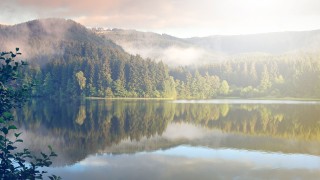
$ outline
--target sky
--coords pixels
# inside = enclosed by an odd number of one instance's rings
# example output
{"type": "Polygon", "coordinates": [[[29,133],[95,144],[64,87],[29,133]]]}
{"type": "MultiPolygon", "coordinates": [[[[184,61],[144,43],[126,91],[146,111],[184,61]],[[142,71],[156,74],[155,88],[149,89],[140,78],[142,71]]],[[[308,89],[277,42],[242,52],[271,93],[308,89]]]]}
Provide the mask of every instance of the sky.
{"type": "Polygon", "coordinates": [[[111,28],[134,29],[142,31],[150,31],[159,33],[163,33],[179,37],[187,37],[217,35],[248,34],[283,31],[295,31],[320,29],[320,0],[0,0],[1,7],[0,24],[4,24],[11,25],[39,18],[62,18],[74,20],[88,27],[102,27],[111,28]]]}

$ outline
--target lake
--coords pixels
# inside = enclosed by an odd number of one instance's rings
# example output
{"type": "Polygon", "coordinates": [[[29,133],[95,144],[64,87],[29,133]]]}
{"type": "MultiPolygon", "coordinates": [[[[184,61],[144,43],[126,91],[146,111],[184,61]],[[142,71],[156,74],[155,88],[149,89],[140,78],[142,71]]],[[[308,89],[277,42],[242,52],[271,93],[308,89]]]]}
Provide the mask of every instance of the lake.
{"type": "Polygon", "coordinates": [[[48,100],[40,100],[29,101],[26,106],[16,111],[19,126],[23,129],[23,138],[27,147],[33,151],[46,150],[48,145],[52,146],[58,155],[49,171],[66,179],[115,179],[119,180],[126,179],[142,180],[173,179],[178,180],[193,179],[319,179],[320,175],[320,103],[316,101],[241,100],[197,100],[186,101],[178,100],[174,101],[166,100],[86,100],[73,102],[48,100]]]}

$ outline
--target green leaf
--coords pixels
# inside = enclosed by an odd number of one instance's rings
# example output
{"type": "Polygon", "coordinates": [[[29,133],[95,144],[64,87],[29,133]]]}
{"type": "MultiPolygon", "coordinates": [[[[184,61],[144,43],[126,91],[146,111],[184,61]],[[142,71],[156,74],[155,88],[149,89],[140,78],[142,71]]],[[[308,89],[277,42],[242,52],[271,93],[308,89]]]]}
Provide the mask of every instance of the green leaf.
{"type": "Polygon", "coordinates": [[[22,132],[18,133],[14,133],[14,134],[16,138],[20,136],[22,133],[22,132]]]}
{"type": "Polygon", "coordinates": [[[49,157],[45,154],[41,152],[41,155],[44,157],[42,158],[46,158],[49,157]]]}
{"type": "Polygon", "coordinates": [[[4,112],[3,115],[5,118],[10,118],[12,116],[11,113],[7,112],[4,112]]]}
{"type": "Polygon", "coordinates": [[[50,150],[51,151],[53,151],[51,146],[49,144],[48,147],[50,150]]]}
{"type": "Polygon", "coordinates": [[[7,148],[9,151],[12,150],[16,149],[17,148],[11,145],[8,145],[7,148]]]}
{"type": "Polygon", "coordinates": [[[18,139],[14,142],[23,142],[23,140],[22,139],[18,139]]]}
{"type": "Polygon", "coordinates": [[[1,130],[6,136],[8,133],[8,129],[5,127],[4,126],[1,130]]]}
{"type": "Polygon", "coordinates": [[[55,154],[57,153],[51,152],[50,156],[53,157],[57,157],[59,155],[55,154]]]}
{"type": "Polygon", "coordinates": [[[0,123],[4,123],[5,122],[3,118],[1,116],[0,118],[0,123]]]}
{"type": "Polygon", "coordinates": [[[12,130],[17,129],[17,127],[13,125],[10,125],[8,128],[8,130],[12,130]]]}

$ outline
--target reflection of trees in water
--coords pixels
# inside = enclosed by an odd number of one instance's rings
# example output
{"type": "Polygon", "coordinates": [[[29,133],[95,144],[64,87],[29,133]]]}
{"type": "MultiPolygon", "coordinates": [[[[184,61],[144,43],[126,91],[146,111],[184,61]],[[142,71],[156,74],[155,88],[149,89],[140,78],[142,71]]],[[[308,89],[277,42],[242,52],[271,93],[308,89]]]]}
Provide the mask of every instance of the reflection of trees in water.
{"type": "Polygon", "coordinates": [[[193,124],[212,129],[219,129],[225,132],[238,133],[242,133],[254,136],[262,135],[285,138],[309,140],[320,140],[320,123],[319,125],[320,106],[302,105],[254,105],[198,104],[189,103],[183,104],[177,104],[164,101],[115,101],[89,100],[81,102],[79,101],[74,102],[50,101],[32,101],[20,111],[17,112],[20,125],[25,127],[27,131],[35,132],[44,135],[63,138],[65,143],[58,146],[72,158],[79,161],[79,156],[83,158],[89,154],[98,152],[113,144],[119,143],[123,139],[138,140],[144,137],[151,137],[157,134],[162,134],[166,128],[169,122],[184,122],[193,124]],[[46,129],[46,131],[41,131],[41,129],[46,129]]]}
{"type": "Polygon", "coordinates": [[[63,102],[31,101],[27,106],[23,107],[21,111],[16,111],[19,120],[19,124],[28,131],[54,137],[62,137],[64,140],[64,144],[60,144],[57,148],[60,149],[76,160],[80,157],[85,158],[88,154],[97,152],[112,144],[118,143],[124,139],[138,140],[145,136],[150,137],[159,134],[161,135],[166,128],[168,121],[172,121],[174,114],[174,104],[163,105],[163,103],[154,102],[150,103],[140,102],[129,102],[117,101],[113,102],[105,101],[63,102]]]}
{"type": "Polygon", "coordinates": [[[81,105],[79,109],[78,115],[77,116],[75,120],[77,124],[78,122],[79,126],[80,124],[81,126],[86,118],[86,113],[85,106],[83,105],[81,105]]]}
{"type": "Polygon", "coordinates": [[[201,124],[202,125],[209,128],[215,128],[225,131],[223,132],[242,133],[250,135],[264,135],[276,137],[307,140],[320,140],[320,119],[318,118],[320,114],[320,106],[300,105],[230,105],[227,115],[222,116],[226,105],[209,105],[205,104],[201,105],[195,104],[191,104],[185,110],[185,114],[179,113],[183,116],[189,116],[183,119],[191,123],[201,124]],[[188,112],[188,108],[193,111],[198,111],[197,115],[193,115],[192,113],[188,112]],[[209,107],[210,106],[210,112],[208,111],[209,107]],[[203,112],[202,109],[206,109],[203,112]]]}

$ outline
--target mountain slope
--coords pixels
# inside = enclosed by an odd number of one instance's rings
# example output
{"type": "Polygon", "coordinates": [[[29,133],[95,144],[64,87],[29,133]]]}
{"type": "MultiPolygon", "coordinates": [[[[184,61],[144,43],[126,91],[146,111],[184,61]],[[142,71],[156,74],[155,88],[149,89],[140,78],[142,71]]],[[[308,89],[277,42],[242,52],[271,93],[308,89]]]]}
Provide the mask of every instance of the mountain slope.
{"type": "Polygon", "coordinates": [[[139,54],[146,58],[147,57],[158,60],[162,60],[169,65],[173,66],[180,65],[206,64],[215,62],[219,60],[223,60],[228,59],[228,56],[238,56],[239,54],[254,55],[266,54],[275,55],[297,52],[317,52],[320,48],[320,30],[296,32],[281,32],[260,34],[244,35],[220,36],[198,37],[184,39],[171,36],[158,34],[149,32],[141,32],[133,30],[123,30],[119,29],[107,30],[100,30],[96,29],[95,32],[104,37],[113,41],[124,48],[127,51],[133,54],[139,54]]]}
{"type": "Polygon", "coordinates": [[[96,35],[89,30],[83,26],[71,20],[69,20],[50,18],[52,19],[45,19],[35,20],[11,26],[0,26],[0,47],[1,51],[9,51],[18,47],[20,48],[24,58],[28,59],[30,61],[36,61],[39,63],[46,63],[49,59],[43,58],[58,55],[62,55],[64,52],[66,46],[72,43],[87,43],[92,44],[98,47],[103,47],[114,50],[123,51],[121,47],[109,40],[104,39],[96,35]],[[40,61],[39,57],[42,57],[40,61]]]}
{"type": "Polygon", "coordinates": [[[162,63],[157,63],[153,61],[143,59],[139,56],[132,56],[110,40],[97,35],[85,27],[71,20],[57,19],[42,19],[27,22],[12,26],[2,26],[0,29],[0,51],[9,51],[19,47],[25,59],[30,63],[26,76],[22,78],[23,83],[37,83],[38,85],[33,92],[35,96],[48,97],[64,97],[66,98],[83,96],[118,97],[171,97],[175,95],[174,80],[169,76],[167,67],[162,63]]]}
{"type": "Polygon", "coordinates": [[[319,50],[320,46],[320,30],[315,30],[313,31],[289,32],[281,32],[261,34],[244,35],[224,36],[214,36],[194,38],[184,39],[188,42],[199,46],[211,51],[219,51],[228,54],[251,53],[258,52],[276,54],[280,54],[295,51],[310,51],[319,50]]]}
{"type": "Polygon", "coordinates": [[[317,50],[319,42],[319,31],[295,33],[275,33],[260,35],[232,36],[220,37],[219,42],[215,37],[187,39],[180,39],[171,36],[123,30],[113,30],[93,31],[71,20],[57,19],[42,19],[11,26],[0,26],[0,50],[13,50],[19,46],[25,59],[30,63],[31,70],[23,79],[24,83],[38,83],[37,89],[33,91],[35,96],[62,98],[85,96],[114,97],[139,97],[192,98],[199,99],[214,98],[218,96],[259,97],[269,96],[278,97],[298,97],[319,98],[319,76],[320,68],[319,54],[317,50]],[[134,56],[127,53],[124,49],[129,50],[126,44],[145,54],[134,56]],[[222,42],[229,42],[217,52],[215,48],[221,46],[204,46],[213,43],[218,44],[222,42]],[[162,60],[166,63],[145,60],[144,56],[162,60]],[[191,65],[188,67],[180,67],[168,69],[167,64],[172,66],[185,65],[191,65]],[[292,54],[286,52],[298,51],[292,54]],[[190,66],[195,64],[204,66],[190,66]],[[203,44],[204,39],[209,41],[203,44]],[[276,55],[271,53],[278,53],[282,55],[276,55]],[[112,42],[116,40],[118,45],[112,42]],[[241,46],[241,42],[247,43],[241,46]]]}
{"type": "Polygon", "coordinates": [[[153,59],[157,61],[162,61],[167,64],[171,66],[202,64],[206,64],[211,62],[221,60],[225,57],[220,53],[215,52],[211,52],[188,41],[187,40],[171,36],[164,34],[160,34],[149,32],[141,32],[133,30],[125,30],[119,29],[105,30],[93,29],[96,33],[105,38],[111,40],[122,47],[128,52],[132,54],[138,54],[145,58],[149,58],[153,59]]]}

